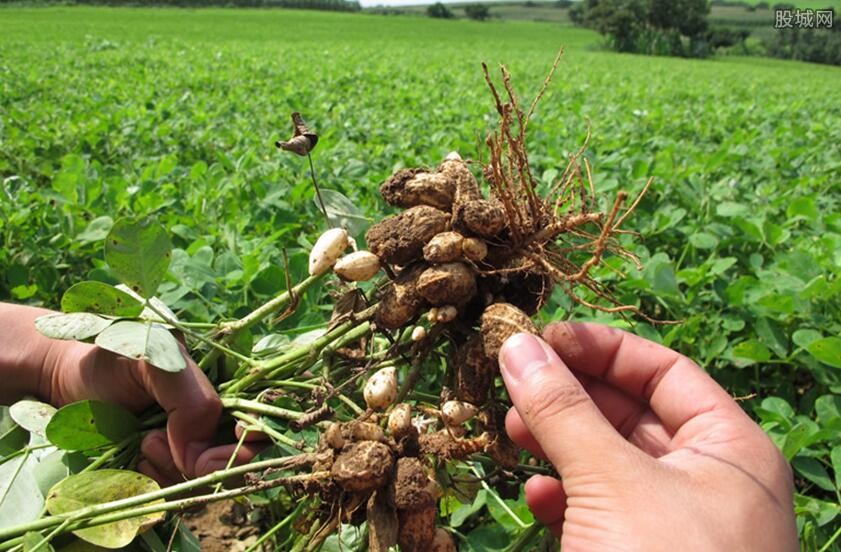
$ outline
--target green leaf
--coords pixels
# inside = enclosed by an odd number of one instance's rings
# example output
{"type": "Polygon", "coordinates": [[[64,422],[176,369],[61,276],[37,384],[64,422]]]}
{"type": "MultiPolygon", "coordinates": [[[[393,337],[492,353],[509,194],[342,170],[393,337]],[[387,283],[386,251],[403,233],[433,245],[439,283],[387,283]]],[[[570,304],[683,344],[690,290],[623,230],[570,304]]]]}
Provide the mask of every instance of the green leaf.
{"type": "Polygon", "coordinates": [[[36,458],[31,454],[24,454],[0,464],[0,523],[4,528],[29,522],[40,517],[44,499],[38,487],[33,472],[38,463],[36,458]]]}
{"type": "Polygon", "coordinates": [[[504,528],[497,524],[484,524],[473,530],[467,534],[467,550],[470,552],[493,552],[505,550],[511,542],[511,536],[506,532],[504,528]]]}
{"type": "Polygon", "coordinates": [[[44,535],[38,532],[30,531],[25,534],[22,542],[23,552],[29,552],[36,549],[45,552],[52,552],[55,550],[50,543],[40,544],[44,540],[44,535]]]}
{"type": "Polygon", "coordinates": [[[116,222],[106,238],[105,259],[117,277],[131,289],[145,298],[153,296],[165,275],[171,259],[172,244],[166,230],[152,218],[146,218],[141,220],[121,219],[116,222]]]}
{"type": "MultiPolygon", "coordinates": [[[[493,498],[489,498],[487,502],[488,509],[495,521],[510,533],[515,533],[523,529],[508,512],[501,506],[497,500],[493,498]]],[[[526,525],[528,525],[534,522],[534,518],[524,501],[517,501],[505,498],[504,502],[513,513],[526,525]]]]}
{"type": "Polygon", "coordinates": [[[22,400],[11,405],[9,412],[14,421],[26,430],[41,436],[45,436],[45,429],[56,410],[54,406],[39,401],[29,400],[22,400]]]}
{"type": "Polygon", "coordinates": [[[0,459],[17,452],[26,445],[29,436],[27,431],[16,423],[9,412],[9,407],[5,406],[0,406],[0,459]]]}
{"type": "MultiPolygon", "coordinates": [[[[353,202],[340,192],[330,189],[321,189],[321,194],[327,214],[330,227],[344,227],[351,236],[358,236],[368,228],[370,221],[353,202]]],[[[314,200],[318,202],[317,195],[314,200]]]]}
{"type": "Polygon", "coordinates": [[[154,323],[145,323],[129,321],[118,321],[97,336],[95,343],[105,349],[130,358],[143,359],[152,365],[160,369],[171,372],[178,372],[186,368],[187,364],[178,342],[166,328],[154,323]]]}
{"type": "Polygon", "coordinates": [[[812,356],[821,362],[836,368],[841,368],[841,338],[837,337],[828,337],[810,342],[805,348],[812,356]]]}
{"type": "Polygon", "coordinates": [[[841,430],[841,396],[835,395],[824,395],[815,400],[815,409],[818,421],[821,427],[841,430]]]}
{"type": "Polygon", "coordinates": [[[719,216],[726,217],[742,216],[747,214],[751,211],[746,206],[740,203],[728,202],[721,202],[716,208],[716,212],[719,216]]]}
{"type": "Polygon", "coordinates": [[[97,335],[111,325],[113,321],[90,313],[69,313],[67,314],[51,314],[40,317],[35,321],[36,329],[42,334],[53,339],[76,340],[84,340],[97,335]]]}
{"type": "Polygon", "coordinates": [[[835,487],[827,472],[821,464],[813,458],[799,456],[792,459],[792,465],[797,472],[803,477],[819,486],[822,489],[828,491],[834,491],[835,487]]]}
{"type": "Polygon", "coordinates": [[[805,348],[811,343],[818,340],[822,337],[821,333],[812,329],[797,329],[792,335],[792,340],[798,347],[805,348]]]}
{"type": "Polygon", "coordinates": [[[40,462],[34,470],[33,473],[39,488],[43,495],[46,496],[51,488],[57,483],[71,474],[78,473],[88,465],[88,461],[82,453],[76,452],[69,452],[61,450],[53,450],[53,452],[42,458],[40,462]]]}
{"type": "Polygon", "coordinates": [[[745,366],[753,364],[757,362],[764,362],[770,360],[771,354],[767,347],[757,340],[753,339],[739,343],[732,348],[732,356],[743,361],[741,365],[745,366]]]}
{"type": "Polygon", "coordinates": [[[37,293],[38,289],[38,284],[32,284],[30,285],[21,285],[13,287],[11,291],[15,299],[21,300],[25,300],[31,298],[37,293]]]}
{"type": "Polygon", "coordinates": [[[841,490],[841,444],[833,448],[830,453],[830,457],[835,478],[835,483],[836,489],[841,490]]]}
{"type": "Polygon", "coordinates": [[[108,284],[96,281],[88,281],[78,283],[70,287],[64,294],[61,301],[61,308],[65,313],[80,312],[90,312],[103,315],[121,317],[137,317],[143,310],[143,303],[132,296],[108,284]]]}
{"type": "Polygon", "coordinates": [[[140,424],[136,417],[121,406],[94,400],[85,400],[66,405],[57,411],[46,428],[46,434],[49,441],[60,449],[69,450],[85,451],[108,445],[117,444],[138,431],[140,424]]]}
{"type": "Polygon", "coordinates": [[[485,506],[487,497],[487,491],[483,489],[479,491],[471,504],[460,504],[452,513],[450,517],[450,526],[454,528],[458,528],[471,516],[480,510],[485,506]]]}
{"type": "Polygon", "coordinates": [[[106,238],[113,225],[113,219],[109,216],[101,216],[92,220],[88,225],[84,231],[76,235],[76,239],[82,243],[89,243],[102,241],[106,238]]]}
{"type": "Polygon", "coordinates": [[[717,237],[711,234],[704,232],[698,232],[689,236],[689,242],[695,247],[699,249],[710,249],[715,248],[719,241],[717,237]]]}
{"type": "MultiPolygon", "coordinates": [[[[51,489],[46,501],[47,509],[51,515],[61,515],[83,508],[159,490],[158,484],[150,478],[139,473],[125,470],[104,469],[70,476],[57,484],[51,489]]],[[[75,535],[93,544],[109,548],[119,548],[127,545],[133,540],[143,523],[151,523],[161,518],[161,514],[156,513],[119,521],[99,526],[73,531],[75,535]]],[[[148,504],[161,503],[165,500],[161,499],[148,504]]]]}
{"type": "Polygon", "coordinates": [[[787,460],[791,460],[810,440],[815,430],[814,424],[809,424],[800,422],[791,429],[786,436],[782,447],[782,451],[787,460]]]}

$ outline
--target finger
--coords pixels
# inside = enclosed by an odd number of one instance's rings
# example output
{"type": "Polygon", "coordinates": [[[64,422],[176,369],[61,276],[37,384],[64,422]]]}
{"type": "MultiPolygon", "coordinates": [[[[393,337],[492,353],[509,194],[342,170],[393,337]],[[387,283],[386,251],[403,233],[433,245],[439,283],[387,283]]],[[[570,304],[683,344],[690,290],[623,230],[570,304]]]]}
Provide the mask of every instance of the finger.
{"type": "Polygon", "coordinates": [[[526,449],[534,456],[543,460],[549,460],[537,441],[526,426],[516,409],[512,407],[508,410],[505,421],[505,426],[507,434],[518,447],[526,449]]]}
{"type": "Polygon", "coordinates": [[[182,479],[180,472],[176,466],[172,456],[165,431],[153,431],[146,435],[141,444],[141,453],[146,460],[153,465],[158,472],[171,480],[176,481],[182,479]]]}
{"type": "Polygon", "coordinates": [[[174,461],[180,472],[189,477],[195,477],[195,463],[203,452],[212,446],[222,408],[221,403],[212,385],[204,374],[186,353],[182,345],[182,351],[187,361],[187,367],[182,371],[175,373],[160,370],[142,362],[137,364],[137,375],[142,385],[168,414],[167,432],[170,448],[174,461]]]}
{"type": "MultiPolygon", "coordinates": [[[[673,450],[671,443],[672,436],[668,433],[659,420],[649,409],[640,410],[611,419],[610,407],[614,398],[611,393],[621,393],[615,389],[595,379],[592,384],[584,385],[585,389],[605,416],[623,437],[647,454],[653,457],[658,458],[673,450]],[[607,404],[607,409],[603,405],[607,404]]],[[[512,408],[508,412],[506,419],[506,429],[509,436],[518,446],[526,449],[536,457],[546,460],[545,454],[520,417],[516,409],[512,408]]]]}
{"type": "MultiPolygon", "coordinates": [[[[225,469],[228,465],[235,450],[237,445],[231,444],[211,448],[203,452],[198,458],[196,462],[196,478],[216,471],[225,469]]],[[[231,465],[241,465],[247,463],[265,447],[265,443],[259,443],[255,444],[247,443],[243,443],[236,455],[231,465]]]]}
{"type": "Polygon", "coordinates": [[[613,466],[618,468],[623,451],[628,451],[628,445],[605,418],[579,382],[557,355],[539,337],[519,332],[504,343],[500,353],[501,373],[513,403],[524,423],[563,478],[580,468],[589,473],[596,466],[607,471],[613,466]]]}
{"type": "Polygon", "coordinates": [[[673,434],[685,423],[700,414],[721,408],[732,409],[734,414],[742,411],[724,390],[696,364],[686,357],[670,349],[624,331],[597,324],[564,322],[550,325],[543,331],[546,340],[572,370],[596,377],[620,389],[632,397],[647,402],[668,431],[673,434]]]}
{"type": "Polygon", "coordinates": [[[525,492],[526,502],[536,519],[552,531],[555,536],[560,538],[562,534],[566,504],[566,495],[562,483],[558,480],[548,476],[534,475],[525,483],[525,492]]]}
{"type": "Polygon", "coordinates": [[[161,473],[147,460],[141,460],[137,465],[138,471],[152,478],[158,483],[160,487],[167,487],[176,483],[176,481],[169,478],[161,473]]]}

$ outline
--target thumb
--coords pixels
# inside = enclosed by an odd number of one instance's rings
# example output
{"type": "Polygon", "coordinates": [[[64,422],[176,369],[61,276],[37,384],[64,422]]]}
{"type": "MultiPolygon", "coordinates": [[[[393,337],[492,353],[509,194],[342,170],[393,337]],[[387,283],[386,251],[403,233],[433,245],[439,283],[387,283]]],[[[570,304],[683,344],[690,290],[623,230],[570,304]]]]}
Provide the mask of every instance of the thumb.
{"type": "Polygon", "coordinates": [[[532,435],[563,478],[579,467],[591,470],[597,466],[608,469],[615,462],[620,462],[627,444],[606,419],[579,382],[550,346],[537,336],[525,333],[519,333],[507,339],[500,352],[500,369],[515,408],[532,435]]]}

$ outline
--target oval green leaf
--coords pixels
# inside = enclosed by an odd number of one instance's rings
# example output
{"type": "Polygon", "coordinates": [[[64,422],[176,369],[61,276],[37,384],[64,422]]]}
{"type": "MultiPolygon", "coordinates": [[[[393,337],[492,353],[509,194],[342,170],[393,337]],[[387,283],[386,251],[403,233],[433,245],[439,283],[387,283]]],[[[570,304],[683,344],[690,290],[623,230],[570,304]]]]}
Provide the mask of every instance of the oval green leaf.
{"type": "MultiPolygon", "coordinates": [[[[61,515],[83,508],[159,490],[158,483],[143,474],[125,470],[105,469],[70,476],[55,485],[50,491],[46,503],[47,509],[51,515],[61,515]]],[[[109,548],[119,548],[127,545],[133,540],[141,526],[147,523],[152,523],[160,519],[161,515],[156,513],[74,531],[76,536],[98,546],[109,548]]],[[[162,503],[163,499],[148,503],[151,504],[162,503]]]]}
{"type": "Polygon", "coordinates": [[[47,425],[46,430],[47,439],[60,449],[82,451],[89,450],[108,445],[116,444],[138,431],[140,424],[136,417],[124,408],[113,404],[92,400],[87,400],[69,404],[58,410],[47,425]]]}
{"type": "Polygon", "coordinates": [[[39,489],[33,472],[38,462],[33,454],[24,454],[0,464],[0,526],[9,527],[29,522],[40,517],[44,498],[39,489]]]}
{"type": "Polygon", "coordinates": [[[115,323],[98,335],[95,342],[98,346],[113,352],[130,358],[143,359],[152,365],[160,369],[171,372],[178,372],[186,368],[186,362],[178,342],[167,329],[157,324],[128,321],[121,321],[115,323]]]}
{"type": "Polygon", "coordinates": [[[172,243],[166,231],[158,222],[151,218],[146,218],[141,220],[121,219],[116,222],[106,238],[105,259],[117,277],[131,289],[145,298],[151,297],[156,291],[167,271],[171,258],[172,243]]]}
{"type": "Polygon", "coordinates": [[[67,313],[88,312],[109,316],[126,317],[137,317],[143,310],[142,302],[123,291],[105,283],[94,281],[87,281],[75,284],[64,293],[61,302],[61,310],[67,313]]]}
{"type": "Polygon", "coordinates": [[[22,400],[11,405],[9,412],[12,418],[18,425],[31,432],[41,436],[45,436],[45,428],[57,409],[53,406],[39,401],[29,400],[22,400]]]}
{"type": "Polygon", "coordinates": [[[38,532],[30,531],[24,535],[22,543],[22,552],[29,552],[37,549],[44,552],[52,552],[55,550],[49,542],[45,544],[41,544],[44,539],[44,535],[38,532]]]}
{"type": "Polygon", "coordinates": [[[95,336],[111,325],[112,321],[90,313],[77,312],[65,314],[51,314],[40,317],[35,321],[36,329],[42,334],[53,339],[76,340],[84,340],[95,336]]]}
{"type": "Polygon", "coordinates": [[[0,459],[4,458],[8,455],[17,453],[20,449],[26,445],[29,435],[27,431],[16,423],[9,412],[9,408],[5,406],[0,406],[0,459]]]}
{"type": "Polygon", "coordinates": [[[810,342],[805,348],[811,355],[821,362],[830,366],[837,368],[841,368],[841,338],[837,337],[827,337],[810,342]]]}

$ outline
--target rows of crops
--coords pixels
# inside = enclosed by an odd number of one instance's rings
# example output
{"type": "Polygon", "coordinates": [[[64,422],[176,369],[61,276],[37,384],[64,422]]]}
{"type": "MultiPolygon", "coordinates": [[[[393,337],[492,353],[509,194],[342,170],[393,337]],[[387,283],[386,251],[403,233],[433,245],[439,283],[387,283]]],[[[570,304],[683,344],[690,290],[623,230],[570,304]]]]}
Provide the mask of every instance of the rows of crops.
{"type": "MultiPolygon", "coordinates": [[[[63,291],[82,278],[111,280],[102,256],[102,240],[118,216],[155,214],[171,233],[176,247],[169,275],[158,293],[167,304],[197,320],[233,315],[285,288],[283,248],[288,250],[292,280],[299,281],[306,272],[306,256],[320,223],[305,163],[275,151],[273,141],[288,135],[288,113],[300,110],[321,136],[313,161],[322,186],[347,196],[329,195],[358,235],[386,210],[374,190],[396,167],[437,164],[449,150],[481,159],[483,137],[495,122],[492,102],[481,75],[480,61],[508,64],[523,97],[536,92],[559,45],[567,48],[561,66],[529,129],[532,163],[543,182],[552,183],[591,128],[588,154],[597,189],[638,191],[651,176],[655,182],[629,224],[643,236],[635,251],[644,269],[614,260],[600,277],[615,280],[621,299],[661,319],[681,320],[680,325],[656,325],[593,313],[556,294],[547,318],[595,319],[625,326],[693,356],[754,414],[794,463],[798,519],[805,548],[818,550],[841,526],[841,212],[841,101],[841,69],[753,58],[698,61],[627,56],[597,50],[598,37],[589,31],[529,22],[483,23],[283,11],[54,8],[3,10],[0,14],[0,225],[0,299],[56,307],[63,291]]],[[[496,507],[455,514],[447,522],[464,533],[477,551],[506,546],[518,528],[496,507]]],[[[329,316],[324,287],[309,291],[301,308],[281,326],[292,337],[329,316]]]]}

